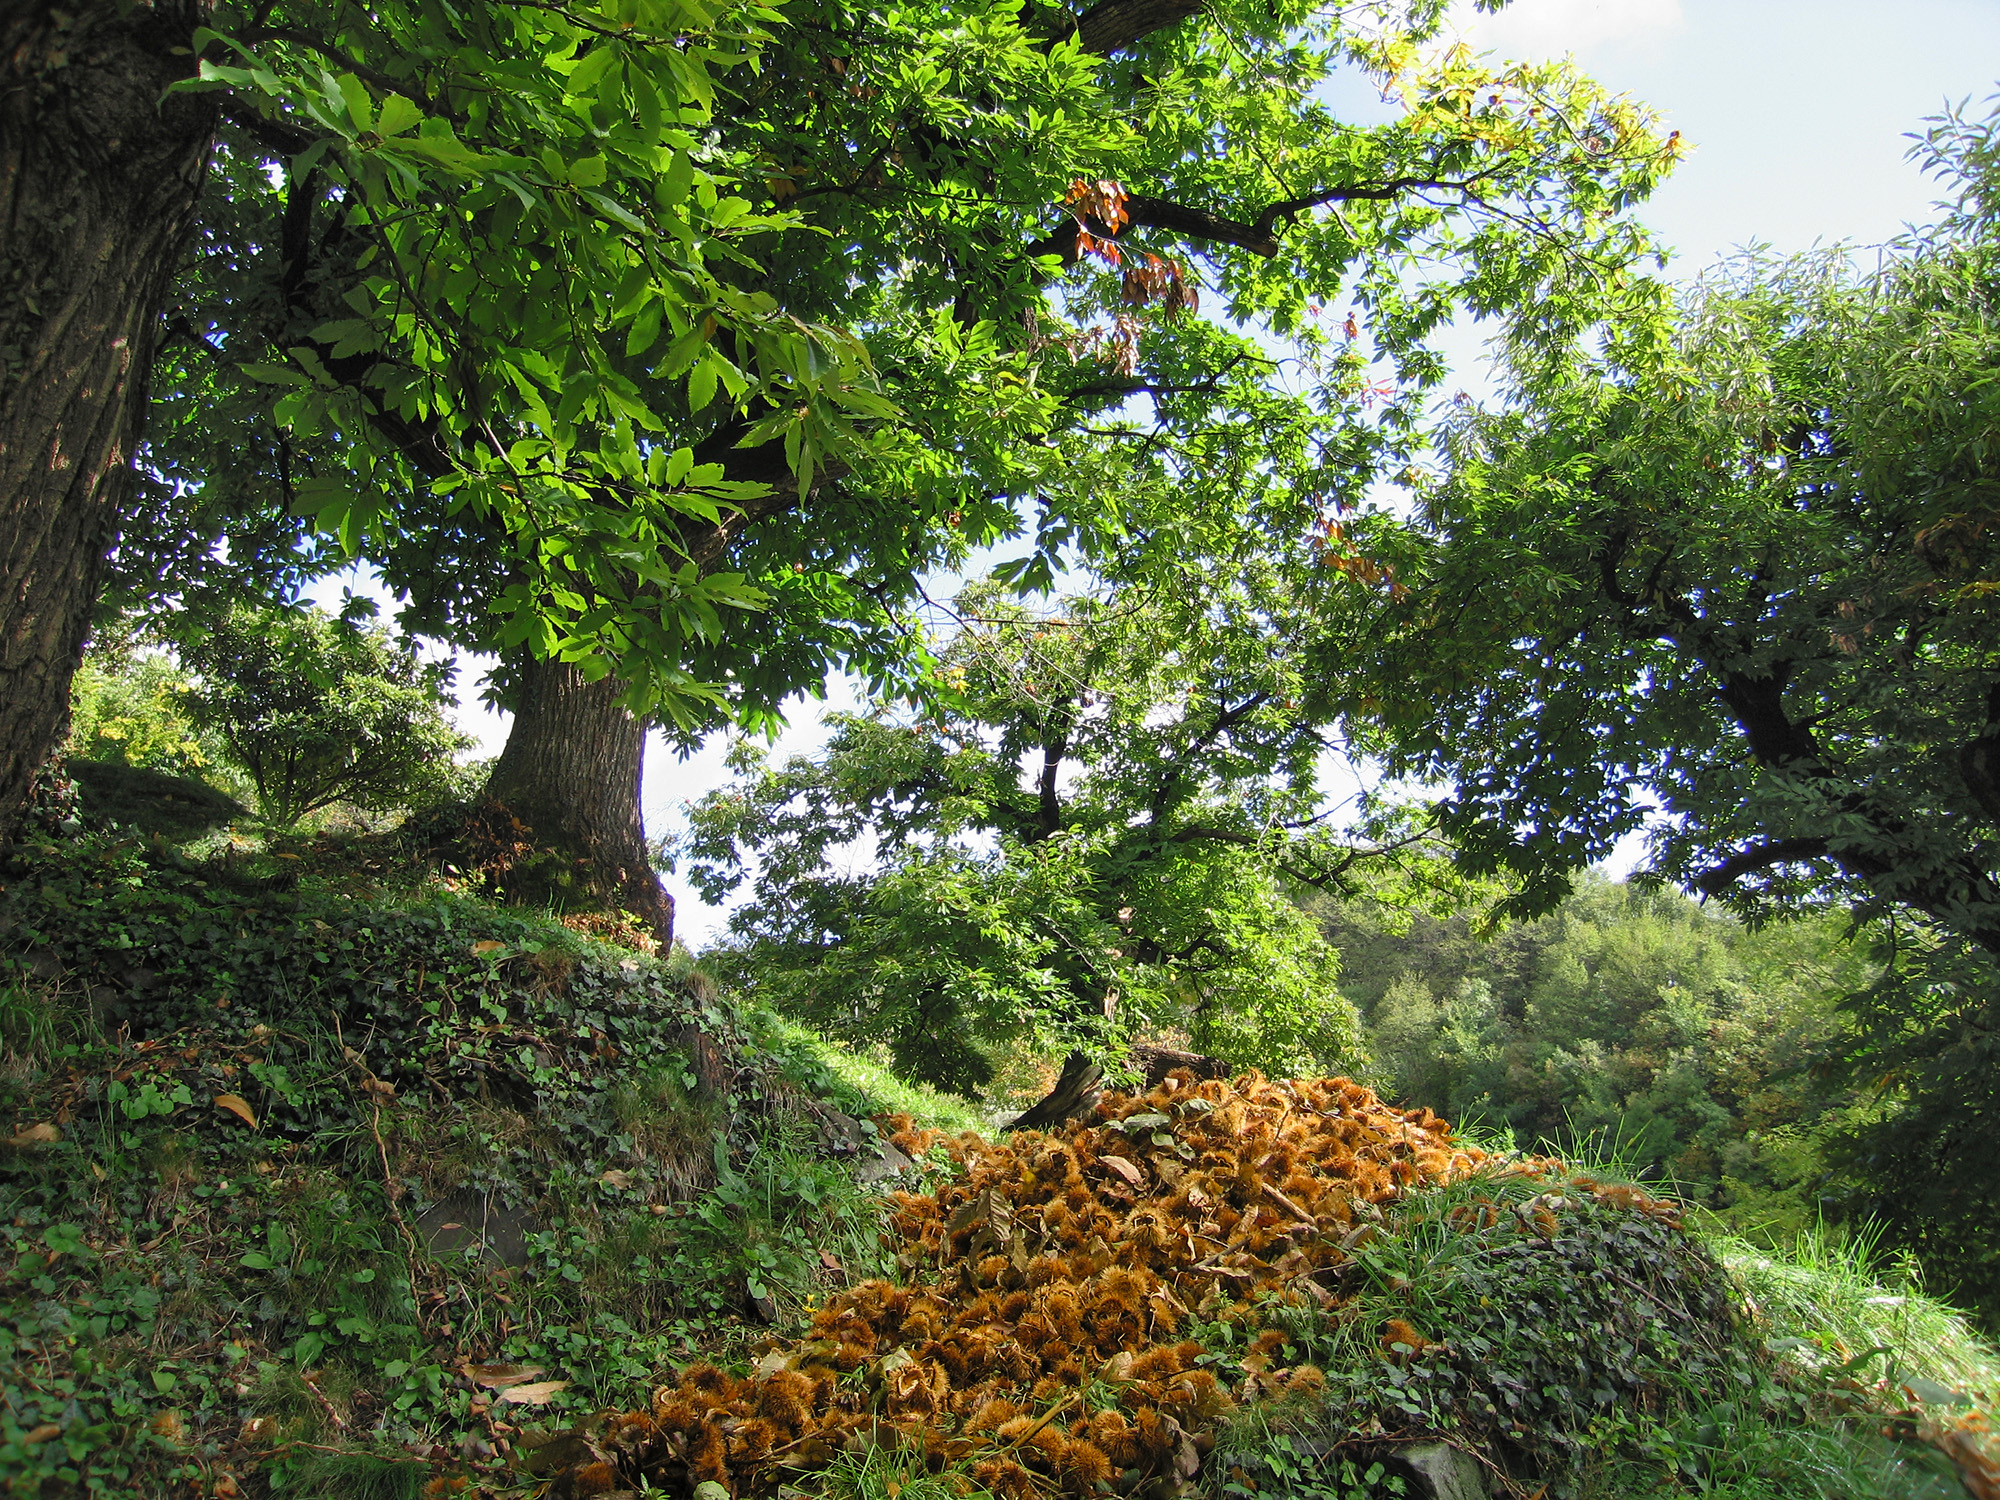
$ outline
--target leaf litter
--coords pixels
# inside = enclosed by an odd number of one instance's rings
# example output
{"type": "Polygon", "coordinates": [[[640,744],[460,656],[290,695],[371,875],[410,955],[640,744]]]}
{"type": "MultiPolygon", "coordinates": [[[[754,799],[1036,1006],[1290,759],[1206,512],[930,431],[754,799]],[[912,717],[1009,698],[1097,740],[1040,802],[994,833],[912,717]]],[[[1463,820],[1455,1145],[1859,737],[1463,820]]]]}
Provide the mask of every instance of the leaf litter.
{"type": "MultiPolygon", "coordinates": [[[[597,1494],[649,1484],[681,1493],[713,1483],[738,1496],[767,1495],[850,1452],[890,1445],[934,1470],[956,1469],[1001,1500],[1107,1495],[1170,1500],[1190,1490],[1219,1424],[1247,1401],[1312,1396],[1325,1379],[1319,1370],[1255,1360],[1233,1390],[1221,1385],[1190,1333],[1197,1324],[1242,1321],[1273,1304],[1325,1308],[1341,1300],[1340,1276],[1402,1192],[1497,1168],[1536,1176],[1556,1165],[1536,1158],[1504,1160],[1459,1142],[1431,1111],[1394,1109],[1349,1079],[1199,1081],[1179,1072],[1143,1096],[1107,1095],[1093,1122],[991,1142],[970,1134],[948,1139],[891,1116],[890,1139],[913,1158],[942,1146],[961,1174],[931,1191],[896,1193],[889,1225],[899,1279],[864,1281],[817,1310],[804,1338],[770,1344],[747,1377],[698,1363],[655,1394],[649,1409],[609,1415],[592,1425],[588,1457],[555,1476],[554,1496],[597,1494]]],[[[1611,1189],[1622,1207],[1678,1224],[1675,1206],[1629,1189],[1611,1189]]]]}

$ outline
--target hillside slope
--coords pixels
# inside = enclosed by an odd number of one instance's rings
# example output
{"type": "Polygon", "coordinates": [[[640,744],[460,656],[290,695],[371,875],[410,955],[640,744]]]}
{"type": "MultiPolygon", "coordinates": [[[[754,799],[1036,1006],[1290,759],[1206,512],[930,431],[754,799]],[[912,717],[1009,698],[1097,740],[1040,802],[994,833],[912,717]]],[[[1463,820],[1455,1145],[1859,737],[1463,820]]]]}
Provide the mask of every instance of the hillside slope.
{"type": "Polygon", "coordinates": [[[1884,1322],[1877,1302],[1928,1308],[1912,1291],[1722,1267],[1665,1202],[1546,1160],[1484,1156],[1427,1113],[1398,1111],[1346,1081],[1170,1080],[1058,1134],[980,1139],[962,1105],[909,1088],[766,1015],[738,1013],[684,964],[384,869],[384,845],[185,854],[117,831],[48,840],[6,871],[0,895],[0,1489],[12,1494],[412,1496],[821,1493],[833,1500],[1072,1497],[1358,1500],[1424,1492],[1412,1451],[1443,1437],[1496,1489],[1525,1495],[1956,1496],[1991,1494],[1970,1399],[1992,1403],[1993,1366],[1951,1315],[1884,1322]]]}

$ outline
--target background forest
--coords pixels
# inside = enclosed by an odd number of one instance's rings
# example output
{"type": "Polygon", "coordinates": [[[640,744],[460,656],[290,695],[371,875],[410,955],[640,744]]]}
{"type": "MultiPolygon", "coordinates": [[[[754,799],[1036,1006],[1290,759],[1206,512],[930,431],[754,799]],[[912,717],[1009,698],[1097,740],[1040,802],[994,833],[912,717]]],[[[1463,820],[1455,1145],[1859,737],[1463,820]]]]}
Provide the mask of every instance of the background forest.
{"type": "Polygon", "coordinates": [[[1677,895],[1595,878],[1546,917],[1477,936],[1469,916],[1397,915],[1360,903],[1324,903],[1317,914],[1342,959],[1342,988],[1362,1012],[1376,1074],[1392,1094],[1430,1104],[1470,1128],[1511,1132],[1516,1140],[1615,1156],[1647,1180],[1667,1183],[1752,1238],[1780,1244],[1847,1206],[1830,1154],[1845,1132],[1880,1106],[1876,1097],[1830,1076],[1830,1064],[1848,1024],[1842,1007],[1875,976],[1866,952],[1837,917],[1750,931],[1677,895]]]}

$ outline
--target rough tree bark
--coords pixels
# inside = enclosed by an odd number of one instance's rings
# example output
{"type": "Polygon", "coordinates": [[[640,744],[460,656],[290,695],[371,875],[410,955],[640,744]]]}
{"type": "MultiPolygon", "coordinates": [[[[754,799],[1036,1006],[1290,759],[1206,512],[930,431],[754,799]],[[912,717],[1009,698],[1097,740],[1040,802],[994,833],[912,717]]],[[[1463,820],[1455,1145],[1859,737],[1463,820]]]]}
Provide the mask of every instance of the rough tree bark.
{"type": "Polygon", "coordinates": [[[583,897],[593,903],[634,912],[665,948],[672,942],[673,904],[652,868],[638,806],[646,726],[616,701],[623,685],[613,676],[589,683],[572,664],[531,659],[522,664],[513,725],[489,784],[489,794],[527,824],[537,845],[553,851],[567,862],[551,889],[511,892],[518,897],[583,897]],[[567,893],[560,886],[565,877],[576,882],[567,893]]]}
{"type": "Polygon", "coordinates": [[[70,692],[143,420],[150,362],[163,305],[190,234],[215,126],[210,97],[162,94],[193,67],[186,42],[208,10],[203,0],[156,0],[150,7],[9,0],[0,10],[0,846],[17,836],[34,777],[65,736],[70,692]]]}

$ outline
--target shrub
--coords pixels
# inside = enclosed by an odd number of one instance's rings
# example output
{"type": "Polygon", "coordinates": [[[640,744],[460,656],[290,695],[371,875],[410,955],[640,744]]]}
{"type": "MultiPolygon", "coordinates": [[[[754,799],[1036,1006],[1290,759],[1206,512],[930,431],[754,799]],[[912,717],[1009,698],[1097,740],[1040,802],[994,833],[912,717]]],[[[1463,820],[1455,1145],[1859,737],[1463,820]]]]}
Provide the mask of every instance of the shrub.
{"type": "Polygon", "coordinates": [[[166,653],[146,647],[136,632],[123,622],[114,622],[96,635],[73,682],[68,756],[77,760],[130,767],[180,777],[222,781],[224,791],[237,791],[227,769],[218,763],[224,750],[219,741],[192,722],[183,700],[190,683],[186,672],[166,653]]]}
{"type": "Polygon", "coordinates": [[[262,819],[287,828],[317,809],[342,801],[373,810],[406,805],[427,795],[433,782],[449,777],[453,756],[473,743],[447,721],[451,666],[419,662],[411,645],[387,632],[319,611],[237,607],[182,653],[197,682],[181,698],[194,725],[214,735],[251,782],[262,819]]]}

